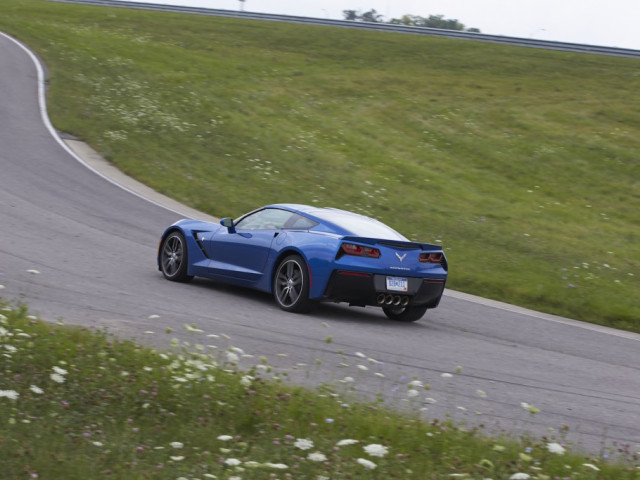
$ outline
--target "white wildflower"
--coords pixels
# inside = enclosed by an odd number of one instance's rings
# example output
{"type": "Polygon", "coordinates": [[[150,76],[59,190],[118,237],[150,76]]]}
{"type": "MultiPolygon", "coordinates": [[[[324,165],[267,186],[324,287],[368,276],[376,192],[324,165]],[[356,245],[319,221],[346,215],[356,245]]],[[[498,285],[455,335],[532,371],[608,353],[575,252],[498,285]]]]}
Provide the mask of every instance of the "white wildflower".
{"type": "Polygon", "coordinates": [[[316,462],[323,462],[327,460],[327,458],[323,453],[319,452],[313,452],[315,453],[310,453],[307,457],[307,459],[316,462]]]}
{"type": "Polygon", "coordinates": [[[549,452],[555,454],[562,455],[565,453],[566,449],[559,444],[554,442],[547,444],[547,448],[549,452]]]}
{"type": "Polygon", "coordinates": [[[336,446],[345,446],[355,444],[359,442],[358,440],[350,439],[343,439],[336,443],[336,446]]]}
{"type": "Polygon", "coordinates": [[[298,438],[294,443],[295,447],[301,450],[308,450],[312,448],[313,448],[314,444],[312,440],[308,439],[298,438]]]}
{"type": "Polygon", "coordinates": [[[0,398],[5,397],[3,398],[8,398],[12,400],[17,400],[19,396],[18,392],[14,390],[0,390],[0,398]]]}
{"type": "Polygon", "coordinates": [[[357,460],[357,464],[358,463],[364,467],[369,470],[372,470],[376,468],[377,466],[376,464],[366,459],[360,458],[358,458],[357,460]]]}
{"type": "Polygon", "coordinates": [[[227,362],[233,364],[237,364],[239,359],[238,355],[232,352],[227,352],[227,362]]]}
{"type": "Polygon", "coordinates": [[[364,447],[363,448],[366,453],[372,456],[381,457],[385,457],[388,453],[388,448],[382,445],[378,444],[371,444],[364,447]]]}
{"type": "Polygon", "coordinates": [[[285,464],[279,463],[274,463],[266,462],[268,463],[264,463],[263,465],[268,468],[279,469],[286,469],[290,468],[285,464]]]}

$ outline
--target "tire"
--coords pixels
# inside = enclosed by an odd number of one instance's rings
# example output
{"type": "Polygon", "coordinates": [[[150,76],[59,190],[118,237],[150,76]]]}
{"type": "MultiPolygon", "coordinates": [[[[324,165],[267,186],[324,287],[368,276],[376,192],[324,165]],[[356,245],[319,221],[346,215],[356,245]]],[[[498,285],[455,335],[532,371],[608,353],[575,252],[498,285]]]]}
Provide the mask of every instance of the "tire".
{"type": "Polygon", "coordinates": [[[194,277],[187,274],[188,262],[188,251],[184,235],[181,232],[175,231],[169,234],[163,241],[160,248],[160,268],[165,278],[171,281],[180,282],[189,282],[194,277]]]}
{"type": "Polygon", "coordinates": [[[413,306],[411,307],[383,307],[383,311],[388,318],[395,321],[406,322],[413,322],[418,320],[423,317],[427,310],[427,306],[413,306]]]}
{"type": "Polygon", "coordinates": [[[301,256],[297,255],[291,255],[284,258],[278,265],[275,272],[273,280],[273,292],[276,303],[283,310],[296,313],[306,313],[310,311],[314,304],[309,298],[309,275],[307,265],[301,256]]]}

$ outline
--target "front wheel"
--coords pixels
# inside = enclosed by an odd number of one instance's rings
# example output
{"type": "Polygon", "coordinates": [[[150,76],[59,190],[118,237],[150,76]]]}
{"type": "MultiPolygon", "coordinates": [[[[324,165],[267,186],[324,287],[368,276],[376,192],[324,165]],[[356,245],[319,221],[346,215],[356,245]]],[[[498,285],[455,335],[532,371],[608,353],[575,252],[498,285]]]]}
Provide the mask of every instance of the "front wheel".
{"type": "Polygon", "coordinates": [[[309,275],[306,264],[302,257],[298,255],[290,255],[282,260],[278,265],[274,276],[273,287],[273,292],[276,302],[280,308],[286,311],[298,313],[306,313],[311,310],[313,303],[309,298],[309,275]]]}
{"type": "Polygon", "coordinates": [[[179,231],[174,231],[167,236],[163,241],[160,248],[160,264],[161,270],[165,278],[172,281],[181,282],[189,282],[193,277],[187,274],[188,260],[188,255],[186,243],[184,236],[179,231]]]}
{"type": "Polygon", "coordinates": [[[395,307],[383,307],[383,310],[387,317],[392,320],[404,322],[413,322],[418,320],[423,317],[427,310],[427,306],[395,307]]]}

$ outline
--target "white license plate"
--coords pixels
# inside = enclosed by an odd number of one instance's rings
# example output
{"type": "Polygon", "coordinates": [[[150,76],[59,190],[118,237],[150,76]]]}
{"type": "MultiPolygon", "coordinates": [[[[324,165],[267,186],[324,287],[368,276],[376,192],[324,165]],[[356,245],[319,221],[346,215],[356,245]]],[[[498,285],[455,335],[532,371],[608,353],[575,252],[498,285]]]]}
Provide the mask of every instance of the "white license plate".
{"type": "Polygon", "coordinates": [[[386,284],[387,290],[395,291],[399,291],[406,292],[408,289],[408,282],[407,278],[397,277],[386,277],[386,284]]]}

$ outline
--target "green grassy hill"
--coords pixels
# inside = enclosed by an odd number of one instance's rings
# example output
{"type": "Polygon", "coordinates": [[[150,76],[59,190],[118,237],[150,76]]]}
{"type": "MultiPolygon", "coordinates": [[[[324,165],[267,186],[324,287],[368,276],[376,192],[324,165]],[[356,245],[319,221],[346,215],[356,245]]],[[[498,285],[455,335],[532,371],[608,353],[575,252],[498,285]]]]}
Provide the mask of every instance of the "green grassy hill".
{"type": "Polygon", "coordinates": [[[298,202],[346,208],[379,218],[414,239],[442,243],[449,258],[451,288],[575,318],[640,332],[640,214],[640,113],[636,101],[640,85],[640,60],[550,51],[421,36],[74,5],[36,0],[3,0],[0,29],[20,39],[39,54],[50,70],[49,112],[55,126],[88,142],[118,167],[161,192],[216,216],[235,216],[268,202],[298,202]]]}

